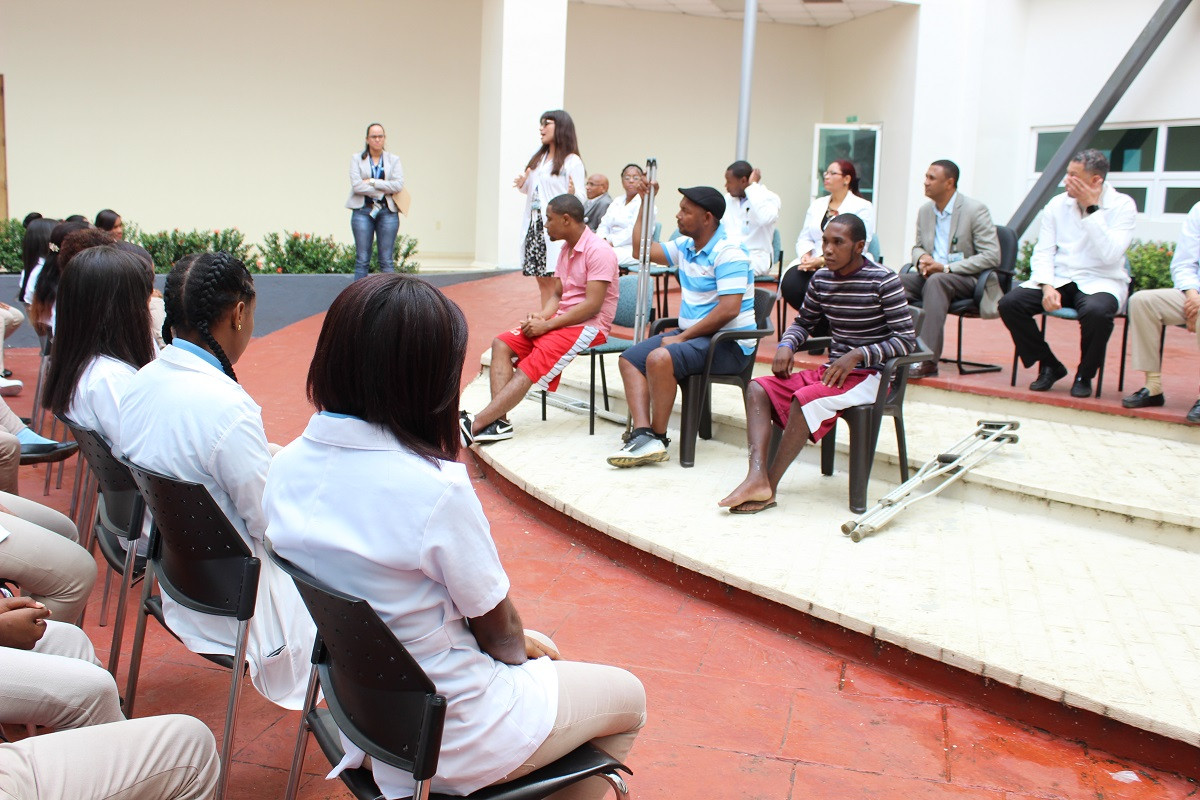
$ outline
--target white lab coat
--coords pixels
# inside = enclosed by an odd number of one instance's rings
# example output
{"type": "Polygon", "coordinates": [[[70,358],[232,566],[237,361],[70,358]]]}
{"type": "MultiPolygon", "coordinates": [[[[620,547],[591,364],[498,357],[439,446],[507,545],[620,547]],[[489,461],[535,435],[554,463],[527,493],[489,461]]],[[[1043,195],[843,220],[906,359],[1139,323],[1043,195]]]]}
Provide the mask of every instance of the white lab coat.
{"type": "MultiPolygon", "coordinates": [[[[796,243],[797,259],[807,253],[816,256],[821,255],[822,231],[821,223],[828,209],[832,195],[826,195],[813,200],[806,214],[803,226],[796,243]]],[[[869,245],[875,234],[875,210],[871,202],[849,191],[838,209],[839,213],[850,213],[860,217],[863,221],[866,229],[866,245],[869,245]]]]}
{"type": "MultiPolygon", "coordinates": [[[[444,461],[433,463],[408,451],[385,429],[359,419],[314,414],[303,435],[275,456],[268,478],[264,504],[268,520],[267,536],[278,554],[340,590],[367,601],[410,652],[448,702],[439,766],[432,791],[463,795],[495,782],[524,763],[550,733],[557,711],[557,674],[548,658],[542,658],[516,666],[500,663],[481,651],[465,621],[493,610],[508,593],[509,585],[481,508],[463,464],[444,461]]],[[[409,796],[414,786],[410,775],[375,761],[372,772],[386,797],[409,796]]],[[[362,764],[363,752],[343,738],[347,756],[332,774],[362,764]]]]}
{"type": "MultiPolygon", "coordinates": [[[[271,458],[258,404],[218,367],[182,347],[170,345],[133,377],[121,402],[121,417],[117,442],[128,458],[140,466],[205,486],[256,557],[262,561],[256,609],[250,627],[247,657],[253,686],[268,699],[287,709],[302,708],[316,629],[290,577],[274,566],[267,556],[262,542],[266,525],[262,507],[262,495],[271,458]]],[[[196,613],[180,606],[163,593],[166,622],[188,648],[197,653],[233,655],[237,620],[196,613]]]]}

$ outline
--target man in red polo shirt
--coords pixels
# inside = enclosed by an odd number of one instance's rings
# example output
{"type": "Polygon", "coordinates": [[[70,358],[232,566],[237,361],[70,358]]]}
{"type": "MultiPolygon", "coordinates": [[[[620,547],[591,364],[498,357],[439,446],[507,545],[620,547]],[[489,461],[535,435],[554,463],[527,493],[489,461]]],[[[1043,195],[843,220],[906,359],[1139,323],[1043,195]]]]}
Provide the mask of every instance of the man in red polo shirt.
{"type": "Polygon", "coordinates": [[[497,336],[493,343],[490,371],[491,402],[473,417],[462,410],[460,421],[464,444],[492,442],[512,438],[514,428],[505,416],[535,384],[541,390],[555,391],[562,371],[581,350],[606,342],[618,301],[618,269],[616,255],[609,244],[596,236],[585,224],[583,205],[574,195],[564,194],[552,199],[547,206],[546,231],[550,239],[564,241],[555,270],[555,290],[544,308],[526,316],[518,326],[497,336]]]}

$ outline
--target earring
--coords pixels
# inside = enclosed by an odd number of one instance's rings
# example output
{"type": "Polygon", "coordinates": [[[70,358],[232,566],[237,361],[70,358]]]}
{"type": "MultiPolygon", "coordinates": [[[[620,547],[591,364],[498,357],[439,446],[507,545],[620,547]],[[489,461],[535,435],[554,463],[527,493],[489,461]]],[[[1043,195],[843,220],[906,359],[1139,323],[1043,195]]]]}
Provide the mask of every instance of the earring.
{"type": "Polygon", "coordinates": [[[242,330],[242,325],[240,324],[237,325],[237,329],[238,331],[242,330]]]}

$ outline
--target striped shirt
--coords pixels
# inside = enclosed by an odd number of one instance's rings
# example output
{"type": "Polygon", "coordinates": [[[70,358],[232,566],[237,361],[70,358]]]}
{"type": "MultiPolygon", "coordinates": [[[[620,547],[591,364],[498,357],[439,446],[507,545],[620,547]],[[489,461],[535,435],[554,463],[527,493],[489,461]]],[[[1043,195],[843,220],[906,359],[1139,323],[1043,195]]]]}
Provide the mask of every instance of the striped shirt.
{"type": "MultiPolygon", "coordinates": [[[[754,309],[754,287],[748,253],[740,244],[726,237],[725,226],[719,225],[712,237],[702,249],[696,251],[693,239],[683,236],[661,244],[669,266],[678,266],[678,276],[681,287],[681,303],[679,315],[679,328],[685,329],[699,322],[715,309],[721,295],[741,295],[739,315],[723,326],[721,330],[752,330],[756,328],[754,309]]],[[[744,353],[749,354],[754,351],[755,340],[737,340],[744,353]]]]}
{"type": "Polygon", "coordinates": [[[780,346],[787,346],[796,352],[822,317],[829,321],[832,339],[829,364],[858,347],[865,355],[859,368],[878,369],[890,358],[909,354],[916,349],[916,335],[903,286],[896,274],[864,257],[862,269],[842,278],[825,268],[817,270],[813,276],[798,316],[781,338],[780,346]]]}

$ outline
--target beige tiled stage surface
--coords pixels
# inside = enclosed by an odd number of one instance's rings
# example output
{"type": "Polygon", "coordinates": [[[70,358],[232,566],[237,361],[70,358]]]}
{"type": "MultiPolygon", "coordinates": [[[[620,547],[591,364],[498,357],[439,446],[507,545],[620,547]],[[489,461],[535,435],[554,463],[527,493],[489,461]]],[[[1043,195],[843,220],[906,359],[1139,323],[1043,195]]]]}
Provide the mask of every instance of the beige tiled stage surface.
{"type": "MultiPolygon", "coordinates": [[[[1200,505],[1197,501],[1200,432],[1197,428],[913,387],[906,408],[910,461],[917,467],[974,429],[978,419],[1019,420],[1020,443],[1006,445],[944,494],[918,502],[859,544],[840,534],[840,524],[850,519],[843,462],[831,478],[820,476],[815,446],[806,449],[779,487],[778,508],[753,516],[732,516],[715,505],[745,474],[744,418],[737,389],[715,387],[716,437],[698,444],[695,468],[681,469],[673,442],[670,462],[623,471],[607,466],[604,458],[619,446],[620,425],[598,419],[596,436],[587,436],[587,415],[550,406],[544,423],[537,403],[525,401],[512,413],[516,438],[480,448],[481,456],[521,489],[602,532],[694,571],[859,632],[1043,696],[1200,747],[1200,505]]],[[[868,500],[872,503],[899,483],[892,423],[885,420],[868,500]]],[[[579,359],[568,370],[563,393],[585,394],[588,362],[579,359]]],[[[480,378],[464,392],[463,408],[479,409],[487,402],[487,382],[480,378]]],[[[609,376],[620,387],[614,363],[609,376]]]]}

